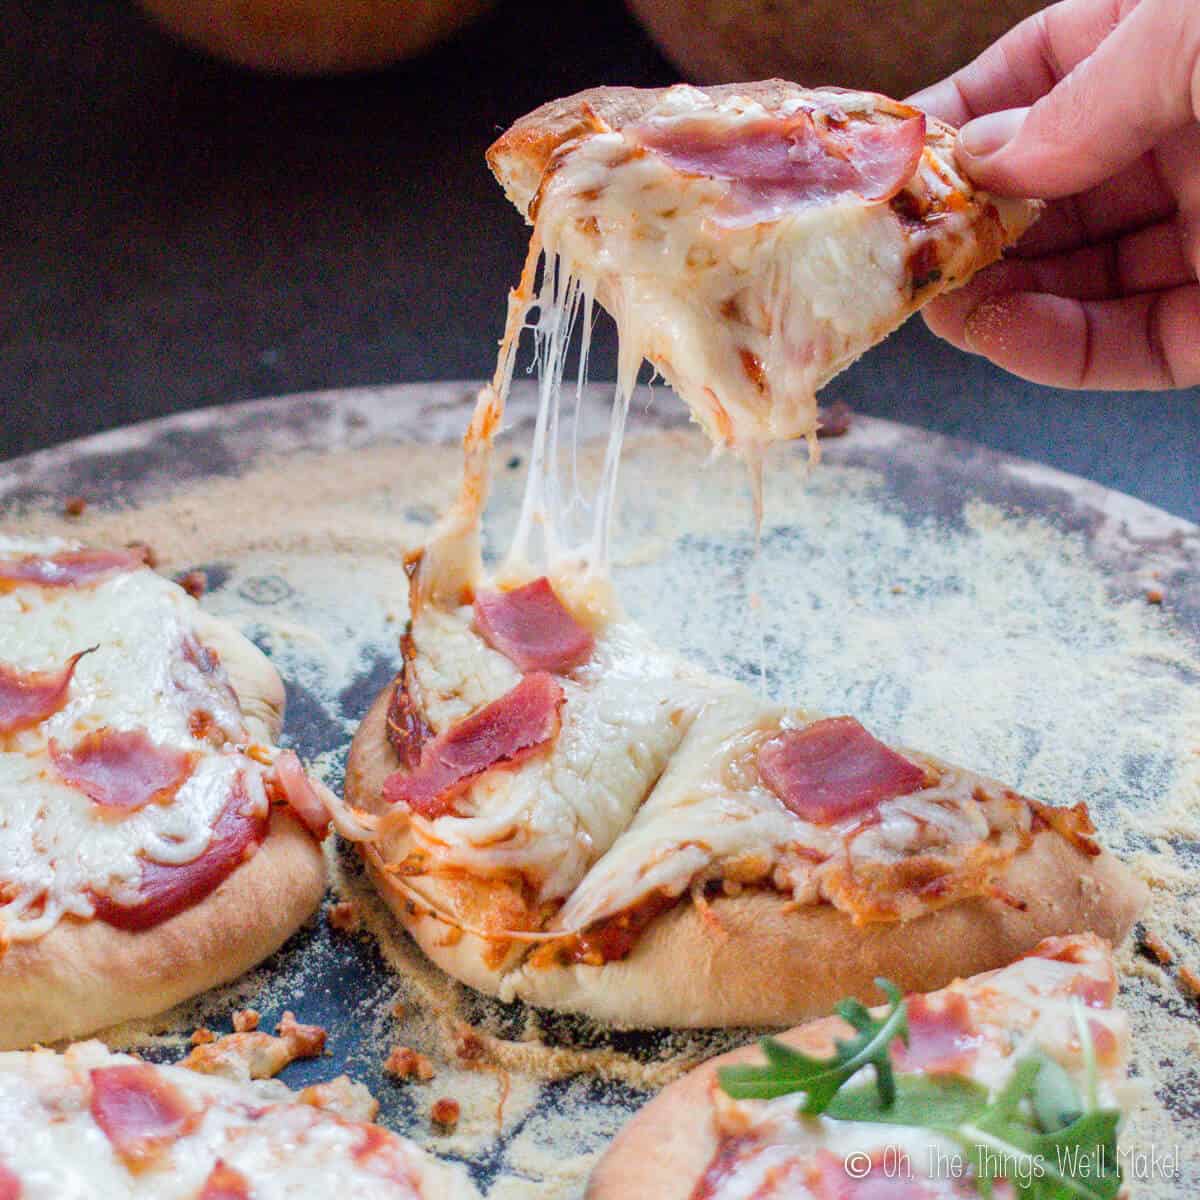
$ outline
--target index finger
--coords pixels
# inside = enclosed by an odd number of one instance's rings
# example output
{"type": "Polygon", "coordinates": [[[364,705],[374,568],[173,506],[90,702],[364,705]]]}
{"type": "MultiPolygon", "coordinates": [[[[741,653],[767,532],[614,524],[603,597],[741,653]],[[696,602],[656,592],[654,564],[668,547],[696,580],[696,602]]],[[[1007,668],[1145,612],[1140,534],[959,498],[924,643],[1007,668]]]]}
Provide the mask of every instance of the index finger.
{"type": "Polygon", "coordinates": [[[1063,0],[1026,18],[958,72],[908,98],[910,103],[956,126],[989,112],[1030,106],[1094,51],[1125,14],[1135,6],[1138,0],[1063,0]]]}

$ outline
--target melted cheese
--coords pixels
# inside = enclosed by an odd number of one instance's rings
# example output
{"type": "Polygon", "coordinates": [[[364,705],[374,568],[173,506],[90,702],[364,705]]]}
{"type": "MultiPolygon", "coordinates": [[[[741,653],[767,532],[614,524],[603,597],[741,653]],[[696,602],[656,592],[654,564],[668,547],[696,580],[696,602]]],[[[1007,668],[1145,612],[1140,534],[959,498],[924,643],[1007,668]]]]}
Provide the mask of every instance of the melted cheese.
{"type": "MultiPolygon", "coordinates": [[[[626,909],[658,888],[674,896],[708,880],[765,881],[804,904],[824,899],[854,907],[844,878],[932,852],[952,874],[985,842],[998,855],[1012,852],[1030,825],[1024,803],[974,799],[975,788],[1002,793],[974,775],[933,764],[939,786],[882,805],[878,825],[848,839],[848,826],[821,827],[797,818],[756,780],[753,738],[813,718],[770,705],[733,683],[709,677],[655,647],[623,617],[606,584],[609,537],[625,418],[641,362],[647,358],[666,376],[716,443],[736,447],[756,473],[765,443],[816,434],[816,388],[902,320],[913,307],[909,257],[925,237],[971,250],[971,191],[946,159],[946,137],[930,135],[908,194],[919,211],[937,210],[937,225],[903,221],[891,206],[851,199],[793,211],[755,225],[734,228],[715,219],[727,188],[720,180],[678,172],[661,156],[641,152],[620,132],[602,129],[562,144],[547,166],[533,202],[534,230],[520,283],[512,294],[493,383],[482,390],[465,441],[466,460],[461,494],[425,549],[412,594],[414,656],[407,686],[436,733],[510,691],[520,677],[513,665],[474,635],[465,603],[484,584],[479,531],[488,494],[491,440],[502,418],[520,338],[533,311],[539,406],[518,529],[496,581],[503,587],[547,573],[566,602],[598,635],[594,661],[566,679],[562,730],[551,753],[533,757],[516,769],[486,773],[457,804],[457,815],[411,824],[432,871],[520,872],[543,900],[566,900],[554,928],[573,931],[626,909]],[[620,357],[604,466],[595,496],[584,497],[572,455],[564,455],[561,412],[564,367],[573,329],[581,326],[580,387],[586,372],[593,308],[598,300],[617,321],[620,357]]],[[[667,121],[706,112],[733,128],[768,115],[759,104],[733,98],[717,105],[696,88],[671,88],[646,120],[667,121]]],[[[816,91],[793,101],[857,120],[876,119],[880,97],[816,91]]]]}
{"type": "MultiPolygon", "coordinates": [[[[483,874],[517,869],[536,881],[540,900],[562,900],[581,882],[592,863],[610,848],[630,822],[709,695],[701,676],[682,662],[656,648],[638,627],[618,620],[602,630],[591,661],[561,680],[567,698],[553,753],[528,760],[518,770],[487,773],[455,807],[459,814],[428,821],[414,816],[412,829],[430,857],[442,867],[465,867],[483,874]]],[[[451,613],[425,611],[413,624],[417,655],[409,666],[411,693],[436,733],[507,692],[520,677],[509,661],[486,645],[470,627],[471,609],[451,613]]]]}
{"type": "MultiPolygon", "coordinates": [[[[910,753],[937,781],[935,785],[879,804],[875,824],[854,817],[826,826],[801,819],[757,779],[757,747],[780,728],[804,726],[819,715],[771,704],[741,685],[706,674],[654,645],[637,625],[619,617],[603,624],[591,662],[564,677],[563,725],[551,753],[530,759],[515,769],[487,773],[456,803],[456,815],[412,819],[412,830],[433,870],[463,868],[481,875],[517,870],[536,885],[538,899],[565,901],[551,928],[574,932],[627,909],[657,889],[675,896],[709,880],[768,884],[800,904],[827,901],[854,909],[841,884],[845,877],[868,877],[919,855],[935,855],[950,873],[986,843],[1001,855],[1014,851],[1030,828],[1031,810],[992,780],[910,753]]],[[[474,633],[469,606],[452,611],[425,608],[411,626],[415,653],[406,670],[408,691],[436,734],[507,693],[521,678],[513,664],[474,633]]],[[[569,602],[573,586],[561,575],[554,586],[569,602]]],[[[891,895],[899,906],[928,904],[914,896],[891,895]]]]}
{"type": "Polygon", "coordinates": [[[460,1169],[441,1165],[412,1144],[394,1137],[372,1155],[359,1154],[369,1129],[297,1101],[287,1088],[274,1081],[240,1084],[176,1067],[156,1068],[201,1117],[147,1169],[132,1174],[116,1155],[106,1135],[91,1116],[89,1070],[137,1061],[126,1056],[109,1054],[98,1042],[80,1043],[61,1055],[46,1051],[0,1054],[0,1164],[20,1179],[22,1200],[194,1200],[218,1160],[244,1175],[256,1200],[288,1200],[348,1195],[363,1200],[463,1200],[476,1194],[460,1169]]]}
{"type": "MultiPolygon", "coordinates": [[[[1097,1105],[1122,1108],[1133,1094],[1126,1078],[1129,1030],[1125,1014],[1112,1008],[1082,1007],[1074,989],[1082,982],[1111,980],[1114,972],[1106,950],[1096,941],[1086,937],[1074,940],[1078,964],[1031,956],[1000,970],[955,983],[934,998],[953,992],[964,997],[973,1033],[965,1067],[958,1072],[983,1085],[994,1095],[1008,1080],[1018,1060],[1039,1049],[1065,1069],[1081,1094],[1086,1094],[1087,1073],[1079,1032],[1079,1020],[1090,1023],[1093,1042],[1100,1028],[1111,1034],[1115,1050],[1097,1057],[1097,1105]]],[[[881,1156],[887,1147],[896,1150],[874,1168],[882,1174],[904,1162],[914,1178],[927,1184],[921,1195],[950,1198],[963,1194],[953,1186],[946,1163],[966,1163],[964,1148],[927,1130],[801,1116],[795,1094],[770,1101],[734,1101],[714,1087],[712,1094],[717,1127],[723,1138],[737,1139],[737,1154],[714,1188],[703,1193],[707,1200],[759,1200],[786,1195],[789,1200],[805,1200],[816,1195],[802,1182],[803,1169],[786,1175],[791,1187],[777,1191],[773,1184],[789,1167],[802,1168],[829,1154],[839,1165],[853,1153],[881,1156]]],[[[866,1067],[850,1082],[869,1084],[873,1079],[872,1069],[866,1067]]]]}
{"type": "MultiPolygon", "coordinates": [[[[12,940],[28,940],[48,933],[65,913],[84,919],[94,914],[90,893],[107,894],[119,903],[134,903],[143,858],[170,865],[192,861],[208,847],[214,822],[231,797],[236,776],[242,775],[251,812],[266,813],[265,768],[237,748],[248,739],[236,698],[221,668],[207,674],[184,650],[193,637],[196,602],[175,585],[146,568],[116,573],[89,586],[53,588],[25,584],[0,593],[0,662],[23,671],[59,669],[76,651],[97,647],[78,662],[65,706],[36,727],[0,738],[0,900],[0,934],[12,940]],[[62,781],[48,753],[51,740],[67,750],[91,732],[104,727],[125,731],[144,730],[153,742],[197,755],[196,767],[169,803],[154,803],[119,816],[106,815],[85,794],[62,781]],[[227,742],[222,748],[195,736],[190,721],[196,712],[207,713],[227,742]]],[[[64,544],[2,538],[0,556],[55,552],[64,544]]]]}
{"type": "MultiPolygon", "coordinates": [[[[629,381],[644,357],[662,373],[716,444],[732,446],[753,459],[766,443],[814,435],[817,421],[816,390],[904,320],[913,307],[911,256],[930,235],[943,242],[966,237],[977,211],[964,203],[940,213],[936,231],[904,220],[886,203],[866,203],[856,197],[784,211],[775,218],[733,228],[717,216],[729,189],[723,180],[680,172],[658,154],[642,151],[621,131],[603,130],[566,143],[551,157],[534,200],[536,234],[546,254],[583,294],[597,297],[614,318],[619,332],[622,381],[629,381]]],[[[698,89],[682,86],[671,88],[643,120],[661,126],[704,114],[733,132],[770,115],[759,103],[733,97],[716,103],[698,89]]],[[[904,189],[917,205],[971,194],[937,139],[930,137],[914,180],[904,189]]],[[[804,106],[861,122],[883,119],[878,96],[817,91],[784,105],[783,116],[804,106]]]]}

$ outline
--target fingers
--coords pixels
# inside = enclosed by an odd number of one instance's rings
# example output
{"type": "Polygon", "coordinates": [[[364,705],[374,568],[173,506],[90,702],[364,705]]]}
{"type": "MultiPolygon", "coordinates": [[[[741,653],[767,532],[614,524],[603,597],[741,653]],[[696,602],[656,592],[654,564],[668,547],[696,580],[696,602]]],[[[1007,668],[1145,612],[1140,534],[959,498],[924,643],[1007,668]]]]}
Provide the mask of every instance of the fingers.
{"type": "Polygon", "coordinates": [[[1174,220],[1164,221],[1121,238],[1039,258],[1008,257],[979,273],[964,287],[945,293],[926,308],[927,321],[935,332],[961,348],[965,346],[963,329],[968,317],[986,300],[1011,292],[1045,293],[1081,300],[1115,299],[1140,292],[1164,290],[1195,282],[1195,274],[1185,252],[1184,233],[1174,220]]]}
{"type": "MultiPolygon", "coordinates": [[[[1200,285],[1191,285],[1112,300],[1090,301],[1033,292],[1007,292],[984,300],[965,317],[960,332],[963,348],[986,357],[1012,373],[1042,384],[1068,388],[1141,390],[1189,387],[1200,383],[1200,341],[1194,333],[1200,326],[1200,285]]],[[[930,314],[930,323],[937,333],[938,315],[930,314]]]]}
{"type": "MultiPolygon", "coordinates": [[[[1193,121],[1200,98],[1200,6],[1193,0],[1141,0],[1097,46],[1095,50],[1029,108],[1009,107],[971,121],[960,131],[959,149],[965,169],[978,183],[1000,193],[1055,198],[1086,190],[1125,168],[1161,140],[1193,121]]],[[[1052,31],[1063,18],[1050,8],[1013,52],[1032,54],[1042,70],[1052,76],[1056,40],[1052,31]]],[[[1013,64],[1017,75],[1030,69],[1013,64]]]]}
{"type": "Polygon", "coordinates": [[[1119,20],[1123,7],[1122,0],[1063,0],[1025,19],[959,72],[910,98],[911,103],[957,126],[988,113],[1029,106],[1046,94],[1074,67],[1092,53],[1119,20]]]}

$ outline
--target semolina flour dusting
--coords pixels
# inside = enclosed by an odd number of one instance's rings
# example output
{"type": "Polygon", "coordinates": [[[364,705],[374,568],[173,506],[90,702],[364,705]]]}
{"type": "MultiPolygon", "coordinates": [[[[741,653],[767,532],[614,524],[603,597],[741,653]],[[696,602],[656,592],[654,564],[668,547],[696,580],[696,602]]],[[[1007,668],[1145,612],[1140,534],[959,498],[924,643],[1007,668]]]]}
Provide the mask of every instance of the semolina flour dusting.
{"type": "MultiPolygon", "coordinates": [[[[880,737],[959,761],[1047,800],[1089,803],[1103,840],[1151,884],[1154,900],[1144,926],[1175,954],[1165,967],[1129,945],[1120,954],[1144,1101],[1124,1142],[1146,1156],[1126,1162],[1138,1196],[1174,1196],[1200,1191],[1200,1013],[1183,985],[1200,964],[1196,913],[1200,790],[1200,644],[1194,594],[1200,563],[1200,532],[1102,490],[879,422],[862,422],[810,472],[799,450],[779,453],[769,472],[761,546],[756,553],[744,473],[734,460],[711,460],[698,432],[664,428],[638,415],[625,445],[612,557],[624,604],[660,640],[706,666],[825,712],[853,712],[880,737]]],[[[62,515],[63,491],[41,504],[65,469],[61,457],[23,470],[20,490],[0,486],[0,517],[6,530],[49,531],[96,542],[147,541],[167,574],[200,568],[209,579],[204,605],[234,621],[268,653],[289,686],[286,736],[336,788],[357,721],[394,672],[407,607],[401,555],[420,543],[457,486],[463,389],[433,388],[350,394],[284,429],[285,404],[258,410],[264,436],[253,438],[254,411],[190,421],[189,437],[222,447],[220,466],[181,482],[145,467],[179,452],[170,429],[140,433],[136,455],[73,464],[70,488],[92,488],[82,516],[62,515]],[[419,445],[407,437],[404,413],[423,403],[419,445]],[[240,421],[236,453],[221,438],[233,419],[240,421]]],[[[332,898],[352,901],[358,932],[334,929],[323,914],[260,970],[163,1018],[110,1031],[109,1042],[173,1058],[198,1024],[226,1031],[233,1010],[253,1006],[272,1024],[285,1009],[330,1029],[330,1059],[289,1068],[288,1081],[302,1083],[348,1070],[382,1101],[382,1120],[440,1154],[466,1163],[489,1197],[578,1197],[595,1156],[650,1092],[709,1054],[746,1040],[748,1032],[635,1035],[481,998],[429,965],[374,898],[350,852],[330,849],[332,898]],[[382,1065],[397,1044],[430,1056],[436,1073],[429,1082],[396,1082],[382,1065]],[[459,1101],[463,1115],[452,1133],[435,1130],[429,1110],[444,1095],[459,1101]]],[[[502,447],[487,531],[492,546],[506,546],[518,514],[527,436],[522,428],[502,447]]],[[[580,449],[580,472],[595,479],[603,448],[589,438],[580,449]]],[[[531,410],[522,393],[510,411],[521,426],[531,410]]]]}

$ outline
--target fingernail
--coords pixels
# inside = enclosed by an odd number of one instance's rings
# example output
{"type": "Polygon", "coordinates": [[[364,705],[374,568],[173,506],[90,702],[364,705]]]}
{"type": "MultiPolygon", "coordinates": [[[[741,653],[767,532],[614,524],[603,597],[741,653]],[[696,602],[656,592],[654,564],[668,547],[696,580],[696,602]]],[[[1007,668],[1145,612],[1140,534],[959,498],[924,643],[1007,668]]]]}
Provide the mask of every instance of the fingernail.
{"type": "Polygon", "coordinates": [[[969,122],[959,130],[959,145],[968,157],[979,159],[995,154],[1011,141],[1023,125],[1029,108],[1016,108],[990,113],[969,122]]]}

